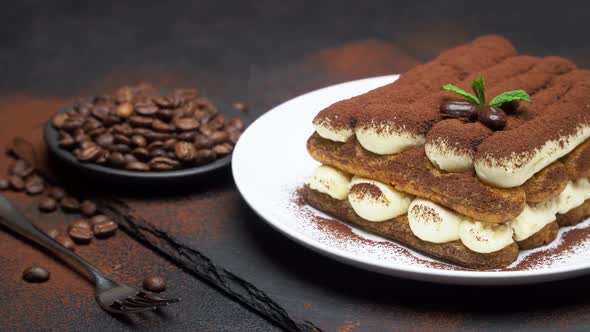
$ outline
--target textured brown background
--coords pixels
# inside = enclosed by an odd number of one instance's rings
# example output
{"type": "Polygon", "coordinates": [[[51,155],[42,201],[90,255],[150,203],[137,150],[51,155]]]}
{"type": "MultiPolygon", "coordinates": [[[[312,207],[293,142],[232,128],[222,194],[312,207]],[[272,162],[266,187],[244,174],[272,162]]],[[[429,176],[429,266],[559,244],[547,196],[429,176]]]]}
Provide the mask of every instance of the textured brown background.
{"type": "MultiPolygon", "coordinates": [[[[585,17],[589,7],[581,1],[539,4],[477,3],[470,1],[395,4],[389,1],[359,4],[353,1],[337,1],[337,5],[304,1],[290,2],[181,2],[122,4],[115,2],[94,3],[91,7],[73,2],[49,3],[33,1],[14,5],[2,12],[0,35],[0,145],[6,145],[15,134],[25,136],[41,147],[40,133],[47,116],[77,97],[139,80],[150,80],[162,86],[198,86],[225,108],[237,99],[251,104],[251,118],[296,95],[326,85],[357,78],[398,72],[432,57],[441,50],[484,33],[497,32],[508,36],[524,53],[564,55],[587,67],[590,63],[590,44],[584,42],[590,24],[585,17]]],[[[227,170],[216,184],[193,184],[187,192],[164,196],[156,195],[124,198],[144,218],[188,246],[199,249],[218,264],[249,281],[270,296],[297,319],[308,320],[325,330],[335,331],[483,329],[519,329],[588,330],[590,324],[589,277],[529,287],[471,288],[433,285],[380,276],[338,264],[298,246],[271,229],[248,208],[235,189],[227,170]]],[[[2,230],[0,236],[0,330],[116,330],[126,328],[185,330],[271,330],[277,328],[122,233],[114,238],[79,248],[79,253],[118,279],[137,285],[146,274],[161,273],[170,278],[170,294],[184,297],[181,304],[162,311],[125,319],[108,316],[95,305],[90,284],[72,272],[2,230]],[[20,281],[21,270],[33,263],[42,263],[52,271],[52,281],[39,286],[20,281]]],[[[41,227],[61,226],[74,217],[57,214],[48,216],[36,213],[36,199],[10,194],[9,198],[41,227]]],[[[8,159],[0,157],[0,172],[8,166],[8,159]]]]}

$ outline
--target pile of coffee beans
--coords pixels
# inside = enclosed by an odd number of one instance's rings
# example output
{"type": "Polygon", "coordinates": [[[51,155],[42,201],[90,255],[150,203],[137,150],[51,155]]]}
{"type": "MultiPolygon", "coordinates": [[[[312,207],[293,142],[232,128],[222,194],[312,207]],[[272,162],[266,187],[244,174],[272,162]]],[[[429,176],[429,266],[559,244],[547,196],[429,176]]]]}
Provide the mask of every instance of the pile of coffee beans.
{"type": "Polygon", "coordinates": [[[151,86],[143,84],[135,86],[126,86],[116,90],[113,94],[98,96],[92,99],[76,103],[72,109],[64,113],[60,113],[53,117],[52,124],[59,132],[59,146],[68,150],[81,162],[92,163],[135,171],[164,171],[197,166],[211,162],[218,158],[231,153],[245,125],[240,118],[226,118],[208,99],[203,97],[194,89],[178,89],[168,94],[161,94],[151,86]]]}

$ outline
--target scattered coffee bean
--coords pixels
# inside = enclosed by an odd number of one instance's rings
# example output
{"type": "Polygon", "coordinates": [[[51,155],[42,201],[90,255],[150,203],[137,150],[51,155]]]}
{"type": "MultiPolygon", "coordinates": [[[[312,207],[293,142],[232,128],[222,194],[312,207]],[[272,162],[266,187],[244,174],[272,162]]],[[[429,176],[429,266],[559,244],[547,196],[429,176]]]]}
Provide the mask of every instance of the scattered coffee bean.
{"type": "Polygon", "coordinates": [[[11,174],[19,177],[24,178],[32,174],[34,170],[34,167],[25,161],[23,160],[17,160],[11,169],[11,174]]]}
{"type": "Polygon", "coordinates": [[[14,190],[15,191],[20,191],[24,190],[25,186],[25,184],[24,180],[20,177],[16,175],[13,175],[8,178],[8,179],[10,186],[10,188],[14,190]]]}
{"type": "Polygon", "coordinates": [[[80,205],[80,212],[83,216],[88,217],[90,217],[97,213],[97,207],[95,203],[91,201],[87,200],[84,200],[80,205]]]}
{"type": "Polygon", "coordinates": [[[50,229],[46,234],[53,239],[54,239],[61,233],[56,229],[50,229]]]}
{"type": "Polygon", "coordinates": [[[142,287],[146,290],[153,292],[159,293],[164,291],[167,288],[166,279],[160,276],[150,276],[152,277],[145,278],[142,283],[142,287]]]}
{"type": "Polygon", "coordinates": [[[67,212],[78,212],[80,207],[80,205],[79,201],[75,198],[70,196],[65,196],[61,201],[61,205],[63,210],[67,212]]]}
{"type": "Polygon", "coordinates": [[[90,243],[94,235],[92,231],[90,229],[79,227],[70,227],[68,231],[69,236],[70,236],[75,243],[80,244],[86,244],[90,243]]]}
{"type": "Polygon", "coordinates": [[[2,191],[7,190],[10,186],[10,182],[9,184],[8,180],[4,179],[0,179],[0,191],[2,191]]]}
{"type": "Polygon", "coordinates": [[[110,220],[100,223],[94,224],[93,229],[94,235],[98,238],[106,238],[111,236],[115,234],[118,228],[118,225],[114,222],[110,220]]]}
{"type": "Polygon", "coordinates": [[[66,194],[65,193],[64,189],[60,187],[51,187],[48,191],[48,195],[53,198],[59,201],[60,200],[64,198],[66,194]]]}
{"type": "Polygon", "coordinates": [[[63,247],[72,251],[76,250],[75,249],[75,244],[71,238],[70,237],[63,234],[58,234],[55,238],[56,241],[60,243],[63,247]]]}
{"type": "Polygon", "coordinates": [[[89,221],[92,226],[109,221],[111,220],[106,216],[104,215],[97,215],[93,217],[89,219],[89,221]]]}
{"type": "Polygon", "coordinates": [[[23,279],[28,282],[33,283],[38,283],[47,281],[50,277],[50,273],[44,268],[39,266],[33,266],[24,270],[23,275],[23,279]]]}
{"type": "Polygon", "coordinates": [[[92,226],[90,222],[82,219],[83,220],[78,220],[73,222],[68,225],[68,230],[70,230],[73,228],[81,228],[89,230],[93,229],[92,228],[92,226]]]}
{"type": "Polygon", "coordinates": [[[41,193],[45,190],[45,186],[44,181],[40,176],[34,175],[28,178],[25,183],[25,189],[28,195],[37,195],[41,193]]]}
{"type": "Polygon", "coordinates": [[[45,212],[52,212],[56,210],[58,205],[58,204],[57,200],[51,197],[46,197],[42,199],[41,200],[38,207],[40,211],[45,212]]]}

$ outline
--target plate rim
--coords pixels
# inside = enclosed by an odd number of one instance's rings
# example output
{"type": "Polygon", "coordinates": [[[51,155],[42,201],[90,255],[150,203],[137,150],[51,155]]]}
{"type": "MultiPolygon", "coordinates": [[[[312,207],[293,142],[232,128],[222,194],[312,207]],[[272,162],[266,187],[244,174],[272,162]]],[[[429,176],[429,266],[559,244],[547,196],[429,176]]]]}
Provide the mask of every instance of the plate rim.
{"type": "MultiPolygon", "coordinates": [[[[590,261],[586,264],[575,264],[556,267],[546,270],[494,271],[469,271],[434,269],[422,266],[407,265],[402,268],[390,266],[381,261],[372,258],[362,259],[354,254],[346,255],[343,251],[306,236],[301,232],[295,232],[281,223],[273,220],[273,216],[258,208],[248,195],[248,191],[245,187],[244,181],[240,177],[240,171],[243,146],[247,145],[250,136],[256,132],[256,128],[269,119],[289,110],[288,105],[313,94],[317,94],[348,85],[379,82],[386,84],[399,78],[398,74],[373,77],[350,81],[332,85],[311,91],[288,100],[271,109],[255,120],[243,133],[234,150],[234,155],[232,165],[232,174],[238,190],[251,209],[267,223],[284,235],[298,243],[318,253],[344,263],[368,270],[394,276],[403,277],[418,280],[449,284],[478,285],[528,284],[570,278],[590,273],[590,261]]],[[[402,244],[392,241],[397,244],[409,248],[402,244]]],[[[357,228],[347,223],[350,227],[357,228]]]]}

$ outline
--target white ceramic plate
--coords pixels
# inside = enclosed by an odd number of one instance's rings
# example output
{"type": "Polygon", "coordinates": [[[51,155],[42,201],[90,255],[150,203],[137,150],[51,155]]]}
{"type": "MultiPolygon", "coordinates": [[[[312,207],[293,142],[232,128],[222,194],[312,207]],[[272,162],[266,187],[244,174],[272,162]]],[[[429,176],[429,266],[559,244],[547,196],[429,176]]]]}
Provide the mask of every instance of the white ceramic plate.
{"type": "Polygon", "coordinates": [[[572,228],[560,230],[559,238],[549,246],[523,253],[513,265],[514,271],[488,271],[484,272],[455,269],[451,266],[426,257],[395,243],[332,220],[323,222],[317,217],[327,217],[313,208],[295,203],[296,191],[319,164],[306,153],[306,141],[313,132],[311,122],[317,112],[335,102],[361,94],[395,80],[398,76],[392,75],[349,82],[325,88],[305,94],[282,104],[263,115],[246,130],[235,148],[232,165],[234,178],[239,190],[249,205],[267,222],[282,233],[305,246],[334,259],[362,268],[395,276],[440,283],[465,284],[521,284],[563,279],[590,273],[590,238],[579,241],[564,254],[557,248],[570,242],[562,241],[564,232],[575,232],[590,225],[588,220],[572,228]],[[530,254],[534,257],[544,257],[523,269],[519,268],[530,254]]]}

